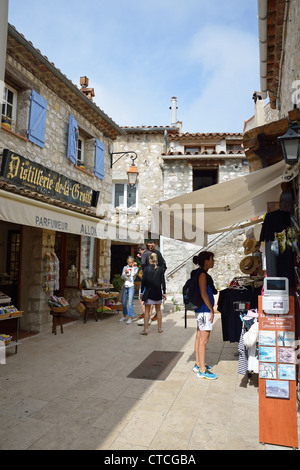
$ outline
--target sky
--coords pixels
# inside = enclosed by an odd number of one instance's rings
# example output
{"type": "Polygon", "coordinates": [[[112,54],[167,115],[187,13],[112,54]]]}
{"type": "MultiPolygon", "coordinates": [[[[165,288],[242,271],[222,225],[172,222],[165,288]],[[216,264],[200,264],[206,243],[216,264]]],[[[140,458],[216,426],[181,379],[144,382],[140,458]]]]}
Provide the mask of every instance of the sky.
{"type": "Polygon", "coordinates": [[[90,0],[85,3],[81,0],[9,0],[9,22],[66,75],[68,79],[79,87],[81,76],[89,77],[89,86],[95,89],[94,103],[120,126],[171,126],[171,97],[177,97],[177,120],[182,122],[182,132],[242,132],[244,124],[254,113],[253,91],[260,91],[257,0],[90,0]]]}

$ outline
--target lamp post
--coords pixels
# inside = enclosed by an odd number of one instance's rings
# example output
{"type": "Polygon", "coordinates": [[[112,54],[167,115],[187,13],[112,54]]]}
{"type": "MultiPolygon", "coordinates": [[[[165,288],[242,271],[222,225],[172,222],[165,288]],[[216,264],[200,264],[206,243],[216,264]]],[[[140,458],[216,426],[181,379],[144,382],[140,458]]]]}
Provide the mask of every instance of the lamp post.
{"type": "Polygon", "coordinates": [[[292,126],[290,122],[288,131],[282,136],[278,137],[278,141],[281,142],[282,149],[284,157],[285,163],[292,165],[296,164],[299,160],[300,154],[300,135],[295,131],[300,129],[300,126],[292,126]]]}
{"type": "Polygon", "coordinates": [[[133,188],[136,185],[138,176],[139,175],[137,167],[136,167],[134,162],[137,158],[137,156],[136,152],[132,151],[128,151],[126,152],[112,152],[110,153],[111,159],[111,168],[112,168],[114,164],[118,162],[122,157],[129,154],[129,155],[133,154],[136,156],[131,156],[132,163],[130,167],[127,172],[128,178],[128,182],[129,186],[133,188]],[[120,157],[115,161],[113,161],[113,155],[120,155],[120,157]]]}

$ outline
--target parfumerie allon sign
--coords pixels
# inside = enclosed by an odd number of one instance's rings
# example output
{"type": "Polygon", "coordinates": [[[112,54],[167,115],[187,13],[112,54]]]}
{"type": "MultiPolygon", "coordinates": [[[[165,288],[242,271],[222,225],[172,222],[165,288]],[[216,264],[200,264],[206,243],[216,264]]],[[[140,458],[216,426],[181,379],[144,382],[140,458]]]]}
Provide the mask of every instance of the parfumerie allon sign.
{"type": "Polygon", "coordinates": [[[1,169],[1,176],[17,185],[29,188],[42,194],[84,207],[96,207],[99,196],[99,192],[68,178],[37,163],[31,161],[20,155],[14,153],[4,148],[1,169]]]}

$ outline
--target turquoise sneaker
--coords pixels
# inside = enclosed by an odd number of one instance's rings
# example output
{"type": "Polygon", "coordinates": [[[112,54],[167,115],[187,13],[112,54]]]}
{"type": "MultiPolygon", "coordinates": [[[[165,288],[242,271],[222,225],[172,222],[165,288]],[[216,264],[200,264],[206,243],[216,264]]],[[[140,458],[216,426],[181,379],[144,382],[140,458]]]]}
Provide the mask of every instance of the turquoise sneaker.
{"type": "Polygon", "coordinates": [[[218,375],[215,374],[206,369],[204,373],[201,373],[199,369],[199,372],[197,374],[197,378],[203,379],[214,380],[218,378],[218,375]]]}
{"type": "MultiPolygon", "coordinates": [[[[193,368],[193,372],[198,373],[199,371],[199,367],[196,363],[193,368]]],[[[206,370],[210,371],[212,368],[211,366],[207,365],[205,365],[206,369],[206,370]]]]}

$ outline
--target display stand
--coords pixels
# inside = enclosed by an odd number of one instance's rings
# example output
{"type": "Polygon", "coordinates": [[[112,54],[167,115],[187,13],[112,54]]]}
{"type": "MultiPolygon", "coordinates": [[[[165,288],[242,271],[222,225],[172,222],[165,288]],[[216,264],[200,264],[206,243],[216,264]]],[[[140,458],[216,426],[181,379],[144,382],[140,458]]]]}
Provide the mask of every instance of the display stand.
{"type": "MultiPolygon", "coordinates": [[[[106,304],[106,300],[107,301],[114,299],[119,296],[119,292],[109,292],[113,287],[114,286],[109,286],[105,288],[102,287],[98,292],[100,303],[98,310],[99,313],[101,313],[101,320],[103,320],[104,308],[106,304]]],[[[109,306],[110,310],[106,310],[105,313],[108,313],[116,311],[119,313],[119,311],[122,311],[122,304],[120,304],[113,306],[109,306]]]]}
{"type": "Polygon", "coordinates": [[[83,298],[81,301],[84,305],[85,306],[84,317],[84,323],[86,323],[89,315],[92,314],[93,314],[96,322],[98,321],[97,312],[98,303],[98,299],[94,300],[89,299],[89,300],[83,298]]]}
{"type": "Polygon", "coordinates": [[[63,333],[62,315],[69,309],[69,306],[65,306],[67,307],[52,307],[50,313],[53,318],[52,329],[52,334],[53,332],[56,336],[56,332],[57,322],[59,321],[61,329],[61,333],[63,333]]]}
{"type": "Polygon", "coordinates": [[[265,443],[289,447],[298,448],[297,403],[297,389],[295,339],[295,313],[294,298],[289,296],[289,313],[284,315],[265,314],[262,309],[262,295],[258,299],[259,321],[259,439],[261,443],[265,443]]]}
{"type": "Polygon", "coordinates": [[[6,345],[6,349],[7,348],[15,346],[15,354],[17,354],[18,346],[20,344],[21,344],[18,340],[20,323],[20,319],[23,313],[23,311],[17,311],[7,317],[4,315],[0,315],[0,321],[5,320],[10,320],[15,319],[17,320],[16,333],[16,341],[11,341],[6,345]]]}

